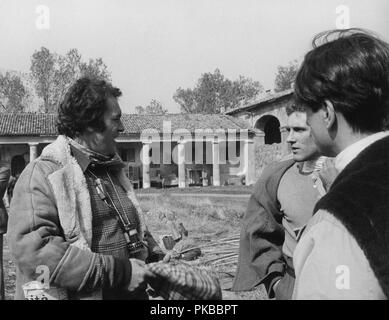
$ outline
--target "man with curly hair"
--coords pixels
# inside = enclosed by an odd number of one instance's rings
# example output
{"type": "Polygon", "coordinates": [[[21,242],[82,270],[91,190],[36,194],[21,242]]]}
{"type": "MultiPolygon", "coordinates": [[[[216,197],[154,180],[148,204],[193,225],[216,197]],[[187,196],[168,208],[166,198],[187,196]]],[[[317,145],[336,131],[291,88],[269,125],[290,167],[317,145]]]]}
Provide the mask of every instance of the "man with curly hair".
{"type": "Polygon", "coordinates": [[[58,110],[58,139],[43,149],[41,156],[29,164],[22,173],[14,189],[14,197],[10,208],[9,237],[10,250],[16,262],[17,270],[16,299],[26,298],[22,289],[31,287],[43,266],[49,273],[49,287],[47,292],[51,296],[73,299],[147,299],[145,280],[146,275],[145,260],[151,261],[163,253],[158,246],[151,247],[150,244],[155,242],[148,231],[142,216],[142,212],[130,182],[125,175],[123,163],[117,154],[115,140],[124,129],[121,120],[121,110],[117,100],[121,93],[119,89],[104,81],[81,78],[68,91],[58,110]]]}

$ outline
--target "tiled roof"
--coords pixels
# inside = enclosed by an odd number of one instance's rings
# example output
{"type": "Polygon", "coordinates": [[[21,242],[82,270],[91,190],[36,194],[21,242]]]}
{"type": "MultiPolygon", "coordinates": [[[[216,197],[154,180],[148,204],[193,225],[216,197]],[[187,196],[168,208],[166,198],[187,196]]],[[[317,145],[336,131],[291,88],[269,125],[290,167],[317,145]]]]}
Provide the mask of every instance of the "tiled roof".
{"type": "Polygon", "coordinates": [[[193,133],[195,129],[247,129],[249,128],[247,124],[239,119],[230,116],[218,114],[178,114],[156,115],[123,115],[123,122],[125,129],[125,133],[137,133],[147,129],[155,129],[162,133],[163,129],[163,124],[170,124],[172,131],[179,129],[186,129],[193,133]]]}
{"type": "Polygon", "coordinates": [[[241,111],[248,110],[254,108],[258,108],[259,105],[263,105],[268,104],[283,98],[292,94],[294,91],[293,89],[289,89],[283,91],[267,95],[257,100],[251,101],[250,102],[250,103],[243,106],[240,106],[231,110],[225,112],[225,114],[230,115],[241,111]]]}
{"type": "MultiPolygon", "coordinates": [[[[228,115],[216,114],[178,114],[156,115],[145,115],[123,114],[122,121],[125,128],[123,135],[135,134],[140,133],[144,130],[149,129],[155,129],[163,133],[163,125],[170,125],[172,131],[179,129],[186,129],[193,133],[195,129],[249,129],[248,124],[241,120],[228,115]]],[[[31,113],[9,114],[0,113],[0,136],[57,136],[56,121],[56,114],[31,113]]]]}
{"type": "Polygon", "coordinates": [[[56,122],[56,115],[52,114],[26,113],[12,114],[8,113],[0,113],[0,135],[3,136],[53,136],[57,135],[56,122]]]}

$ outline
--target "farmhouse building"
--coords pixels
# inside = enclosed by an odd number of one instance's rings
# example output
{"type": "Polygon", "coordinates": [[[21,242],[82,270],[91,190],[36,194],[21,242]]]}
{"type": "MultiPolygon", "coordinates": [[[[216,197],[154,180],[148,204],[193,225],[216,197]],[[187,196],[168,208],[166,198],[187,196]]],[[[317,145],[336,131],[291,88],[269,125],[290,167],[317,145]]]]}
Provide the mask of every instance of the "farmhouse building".
{"type": "Polygon", "coordinates": [[[251,128],[256,129],[264,144],[282,143],[285,142],[287,134],[285,128],[287,119],[286,110],[285,112],[286,107],[293,104],[293,90],[289,89],[278,93],[268,94],[261,98],[246,105],[230,110],[224,114],[230,115],[245,121],[251,128]]]}
{"type": "MultiPolygon", "coordinates": [[[[227,115],[174,114],[164,115],[137,115],[123,114],[122,121],[125,129],[118,139],[118,152],[122,159],[126,163],[127,173],[129,177],[137,187],[148,188],[153,185],[185,187],[195,185],[212,185],[217,186],[227,184],[233,181],[242,180],[248,185],[255,182],[254,145],[255,133],[244,120],[227,115]]],[[[0,160],[9,163],[13,175],[20,173],[28,163],[38,157],[45,146],[57,138],[56,115],[52,114],[27,113],[19,114],[2,114],[0,116],[0,160]]]]}
{"type": "Polygon", "coordinates": [[[259,99],[248,104],[228,111],[224,114],[232,116],[245,122],[251,129],[255,131],[255,167],[254,171],[257,179],[265,166],[274,161],[278,161],[290,157],[290,152],[289,147],[286,141],[288,132],[285,127],[287,123],[286,107],[293,105],[293,90],[289,89],[278,93],[267,94],[259,99]]]}

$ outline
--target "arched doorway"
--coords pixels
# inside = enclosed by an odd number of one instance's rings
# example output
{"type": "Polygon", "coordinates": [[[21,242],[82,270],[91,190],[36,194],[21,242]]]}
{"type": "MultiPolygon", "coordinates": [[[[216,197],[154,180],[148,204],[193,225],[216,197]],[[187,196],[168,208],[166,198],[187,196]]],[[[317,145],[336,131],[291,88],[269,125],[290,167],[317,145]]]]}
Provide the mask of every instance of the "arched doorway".
{"type": "Polygon", "coordinates": [[[16,174],[20,174],[24,169],[26,165],[24,158],[22,155],[15,155],[11,160],[11,172],[12,176],[16,177],[16,174]]]}
{"type": "Polygon", "coordinates": [[[281,139],[280,124],[279,120],[274,116],[269,115],[265,115],[258,120],[255,125],[255,128],[260,130],[264,132],[265,134],[265,144],[281,143],[281,139]]]}

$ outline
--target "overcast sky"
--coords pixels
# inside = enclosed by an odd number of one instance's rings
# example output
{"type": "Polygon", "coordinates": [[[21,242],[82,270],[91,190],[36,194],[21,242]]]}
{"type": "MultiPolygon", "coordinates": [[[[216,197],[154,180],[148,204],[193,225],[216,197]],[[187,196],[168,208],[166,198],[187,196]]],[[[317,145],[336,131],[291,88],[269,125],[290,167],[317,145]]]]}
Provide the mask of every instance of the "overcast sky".
{"type": "Polygon", "coordinates": [[[120,103],[124,112],[133,113],[137,105],[147,105],[151,99],[157,99],[171,112],[179,112],[179,107],[171,98],[178,87],[194,87],[202,73],[213,72],[217,67],[227,77],[234,81],[240,74],[261,82],[266,89],[273,89],[277,65],[284,65],[295,59],[301,60],[304,54],[310,47],[310,43],[314,34],[347,23],[346,11],[349,10],[349,22],[351,27],[367,28],[376,32],[385,40],[389,42],[389,1],[384,0],[222,0],[127,0],[0,0],[0,69],[27,72],[30,66],[30,56],[43,45],[53,52],[64,54],[71,48],[77,48],[84,58],[102,58],[112,75],[113,84],[122,89],[123,94],[120,103]],[[49,8],[49,29],[39,29],[36,24],[41,15],[36,10],[40,4],[49,8]]]}

